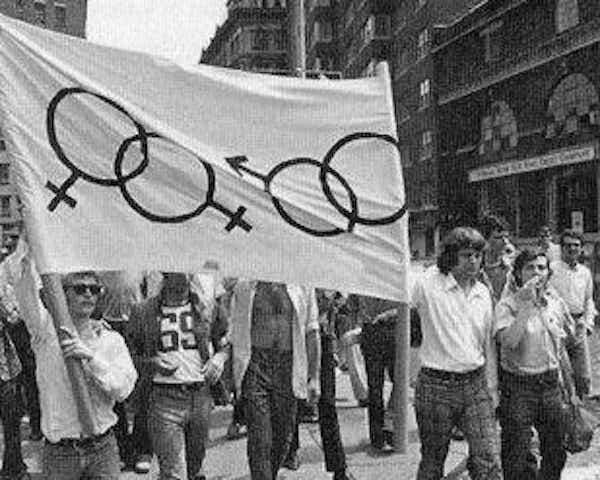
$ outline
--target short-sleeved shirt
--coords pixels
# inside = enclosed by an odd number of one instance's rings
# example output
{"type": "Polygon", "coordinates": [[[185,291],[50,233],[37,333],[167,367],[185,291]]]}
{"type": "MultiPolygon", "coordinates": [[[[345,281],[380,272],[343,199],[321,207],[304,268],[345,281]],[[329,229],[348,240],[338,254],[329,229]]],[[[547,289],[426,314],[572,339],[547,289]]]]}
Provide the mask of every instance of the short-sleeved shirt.
{"type": "Polygon", "coordinates": [[[589,328],[593,327],[596,312],[593,297],[593,280],[590,270],[585,266],[577,263],[574,268],[570,267],[566,262],[560,260],[551,263],[551,268],[552,274],[549,280],[550,284],[564,301],[568,307],[570,314],[578,316],[583,315],[585,322],[589,328]]]}
{"type": "Polygon", "coordinates": [[[537,374],[560,368],[556,349],[560,347],[560,343],[566,335],[565,329],[570,328],[572,322],[565,304],[554,290],[547,290],[543,297],[543,302],[535,304],[531,301],[522,302],[513,294],[502,299],[496,307],[495,318],[494,335],[504,329],[509,328],[516,322],[526,322],[524,333],[516,346],[508,346],[500,340],[500,356],[502,368],[514,374],[537,374]]]}
{"type": "Polygon", "coordinates": [[[420,350],[420,357],[422,366],[435,369],[457,372],[468,372],[483,366],[486,361],[486,343],[490,341],[492,330],[492,302],[489,290],[483,283],[476,281],[467,295],[451,273],[442,274],[435,265],[427,270],[414,284],[412,295],[412,304],[418,311],[421,318],[421,325],[423,340],[420,350]]]}

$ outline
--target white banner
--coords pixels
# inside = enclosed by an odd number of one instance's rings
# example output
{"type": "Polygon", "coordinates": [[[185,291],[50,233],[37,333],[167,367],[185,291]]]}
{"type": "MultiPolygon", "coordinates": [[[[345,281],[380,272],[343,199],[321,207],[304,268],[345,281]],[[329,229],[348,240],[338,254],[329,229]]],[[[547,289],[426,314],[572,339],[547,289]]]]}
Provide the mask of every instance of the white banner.
{"type": "Polygon", "coordinates": [[[307,285],[406,300],[407,218],[389,75],[384,64],[376,77],[353,80],[306,80],[204,66],[182,66],[157,57],[100,46],[0,17],[0,70],[2,115],[29,235],[41,273],[93,269],[196,271],[217,264],[221,274],[307,285]]]}

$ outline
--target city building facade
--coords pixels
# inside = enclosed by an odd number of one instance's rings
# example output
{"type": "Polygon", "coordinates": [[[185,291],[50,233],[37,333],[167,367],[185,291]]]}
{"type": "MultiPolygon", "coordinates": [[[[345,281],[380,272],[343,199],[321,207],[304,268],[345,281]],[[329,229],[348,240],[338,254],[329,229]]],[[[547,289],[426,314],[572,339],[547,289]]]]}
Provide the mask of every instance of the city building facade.
{"type": "MultiPolygon", "coordinates": [[[[85,37],[85,33],[87,13],[87,0],[0,0],[0,13],[45,28],[66,34],[83,38],[85,37]]],[[[6,150],[5,140],[0,128],[0,236],[2,246],[10,246],[16,242],[22,222],[20,213],[21,207],[16,188],[12,180],[10,163],[6,150]]]]}
{"type": "Polygon", "coordinates": [[[598,164],[600,125],[600,104],[598,98],[600,72],[596,60],[600,53],[600,3],[596,0],[497,0],[482,3],[467,15],[437,33],[433,50],[437,89],[438,143],[441,217],[449,227],[456,222],[474,222],[487,212],[503,215],[508,220],[518,241],[528,242],[536,235],[540,226],[548,224],[557,231],[567,228],[574,228],[584,232],[588,240],[595,239],[598,233],[600,209],[600,168],[598,164]]]}
{"type": "Polygon", "coordinates": [[[200,63],[208,64],[245,70],[282,72],[289,70],[288,28],[287,24],[288,18],[285,0],[228,0],[227,5],[227,17],[224,23],[218,27],[210,45],[202,51],[200,63]]]}
{"type": "Polygon", "coordinates": [[[390,60],[399,140],[400,144],[409,214],[409,230],[412,258],[432,257],[435,253],[440,236],[439,200],[438,141],[437,107],[435,102],[436,88],[432,50],[435,32],[471,10],[480,0],[405,0],[394,3],[395,9],[391,10],[392,42],[390,60]]]}

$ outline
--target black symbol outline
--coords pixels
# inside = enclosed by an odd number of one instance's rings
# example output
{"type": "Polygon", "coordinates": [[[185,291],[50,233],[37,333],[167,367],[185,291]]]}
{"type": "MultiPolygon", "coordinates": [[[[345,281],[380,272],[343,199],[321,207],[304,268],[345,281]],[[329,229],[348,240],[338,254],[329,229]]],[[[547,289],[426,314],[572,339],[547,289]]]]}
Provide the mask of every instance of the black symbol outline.
{"type": "MultiPolygon", "coordinates": [[[[197,155],[188,151],[204,168],[207,178],[207,190],[205,194],[205,198],[202,203],[190,212],[178,215],[171,216],[154,214],[148,210],[135,200],[128,190],[126,186],[128,182],[123,175],[122,166],[126,153],[132,143],[142,140],[139,135],[135,135],[124,140],[121,145],[115,158],[114,171],[118,186],[123,197],[132,209],[145,218],[151,221],[159,223],[181,223],[201,215],[207,208],[212,207],[230,217],[230,223],[225,227],[227,231],[231,231],[234,227],[238,225],[246,231],[250,231],[252,227],[242,218],[243,214],[246,210],[244,206],[239,207],[237,212],[232,212],[222,205],[214,201],[214,195],[216,188],[216,180],[213,167],[207,162],[203,160],[197,155]]],[[[147,139],[154,138],[159,139],[171,144],[176,145],[169,139],[156,133],[152,132],[147,134],[146,143],[147,145],[147,139]]]]}
{"type": "Polygon", "coordinates": [[[46,126],[49,143],[60,162],[71,171],[71,175],[58,187],[49,180],[45,186],[55,194],[47,207],[50,211],[54,211],[60,202],[64,202],[72,208],[76,208],[77,200],[67,194],[68,190],[80,178],[94,184],[110,187],[118,187],[123,197],[132,209],[148,220],[159,223],[180,223],[200,215],[206,208],[211,207],[230,218],[224,229],[229,232],[237,226],[248,232],[252,229],[251,225],[242,218],[247,209],[242,205],[234,212],[214,200],[215,184],[215,176],[213,167],[194,153],[186,149],[191,154],[203,165],[207,175],[208,183],[208,189],[205,201],[191,213],[171,217],[153,214],[140,205],[130,194],[126,188],[126,183],[142,174],[149,164],[148,149],[148,138],[159,138],[170,141],[154,132],[149,132],[123,107],[113,100],[100,94],[92,92],[80,87],[61,88],[51,100],[48,106],[46,120],[46,126]],[[58,105],[65,97],[77,94],[87,94],[95,97],[114,108],[131,120],[139,133],[124,140],[119,147],[115,160],[114,169],[116,178],[104,178],[92,175],[82,170],[69,159],[62,148],[56,134],[55,116],[58,105]],[[138,140],[141,145],[142,159],[141,164],[123,176],[122,167],[124,156],[130,144],[138,140]]]}
{"type": "Polygon", "coordinates": [[[344,137],[332,146],[325,156],[321,165],[320,180],[324,195],[335,209],[346,218],[352,218],[354,223],[371,226],[378,226],[393,223],[402,217],[406,212],[406,204],[402,205],[396,212],[388,216],[374,219],[365,218],[358,216],[358,209],[353,208],[350,212],[340,204],[332,193],[328,183],[327,176],[333,171],[331,163],[336,153],[347,144],[356,140],[377,138],[375,139],[381,139],[393,145],[400,152],[400,147],[395,138],[390,135],[371,132],[357,132],[344,137]]]}
{"type": "Polygon", "coordinates": [[[280,201],[271,191],[271,183],[276,175],[285,169],[294,165],[307,164],[316,166],[322,169],[322,163],[314,159],[307,157],[298,157],[283,162],[275,166],[267,175],[264,179],[265,183],[265,190],[271,197],[272,202],[279,214],[283,219],[287,223],[300,230],[311,235],[319,237],[324,237],[333,236],[352,231],[355,223],[353,216],[358,216],[358,204],[356,196],[345,179],[335,170],[330,167],[330,172],[342,185],[347,192],[349,197],[352,209],[355,215],[345,217],[348,221],[348,226],[344,229],[337,227],[330,230],[316,230],[300,223],[293,219],[284,208],[280,201]]]}
{"type": "Polygon", "coordinates": [[[334,144],[325,155],[322,162],[308,157],[299,157],[277,164],[266,176],[243,165],[249,160],[244,156],[226,157],[229,164],[238,175],[242,176],[242,171],[262,180],[264,184],[264,191],[269,194],[274,205],[282,219],[293,227],[311,235],[321,237],[333,236],[345,233],[352,233],[356,224],[371,226],[380,226],[393,223],[406,214],[406,202],[391,215],[375,219],[360,217],[357,196],[345,178],[330,165],[339,150],[352,141],[364,139],[381,139],[391,144],[400,152],[399,142],[391,135],[372,132],[356,132],[345,136],[334,144]],[[300,223],[291,217],[284,207],[282,203],[271,191],[271,184],[275,176],[286,168],[303,163],[320,167],[319,179],[324,194],[328,201],[348,222],[346,229],[336,228],[329,230],[316,230],[300,223]],[[334,196],[329,185],[328,175],[332,175],[342,184],[348,195],[351,206],[349,210],[342,206],[334,196]]]}

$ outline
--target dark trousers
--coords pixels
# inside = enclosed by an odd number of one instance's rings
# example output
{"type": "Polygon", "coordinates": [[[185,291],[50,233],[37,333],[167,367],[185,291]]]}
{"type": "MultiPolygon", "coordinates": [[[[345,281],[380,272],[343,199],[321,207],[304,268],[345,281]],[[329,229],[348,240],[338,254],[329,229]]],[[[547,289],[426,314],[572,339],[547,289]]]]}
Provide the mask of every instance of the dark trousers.
{"type": "Polygon", "coordinates": [[[153,451],[152,445],[148,429],[148,402],[149,398],[139,398],[139,400],[136,404],[136,411],[134,416],[133,427],[130,437],[132,451],[135,456],[140,455],[152,455],[153,451]]]}
{"type": "MultiPolygon", "coordinates": [[[[346,469],[346,458],[341,438],[338,417],[335,402],[336,385],[334,352],[333,345],[333,337],[321,332],[321,359],[320,382],[321,395],[318,404],[318,419],[325,459],[326,471],[331,472],[342,471],[346,469]]],[[[299,447],[299,422],[296,422],[295,430],[289,452],[296,452],[299,447]]]]}
{"type": "Polygon", "coordinates": [[[41,433],[41,414],[39,400],[39,393],[36,378],[36,369],[35,356],[31,348],[30,337],[29,333],[23,321],[20,321],[15,324],[11,324],[9,328],[9,333],[19,357],[22,365],[22,371],[18,378],[19,385],[23,392],[25,397],[26,410],[29,415],[31,432],[35,435],[41,433]]]}
{"type": "Polygon", "coordinates": [[[292,389],[292,352],[283,352],[267,349],[258,349],[253,347],[250,360],[242,384],[242,399],[245,409],[247,425],[247,451],[252,480],[275,480],[279,469],[290,447],[296,420],[297,402],[292,389]]]}
{"type": "Polygon", "coordinates": [[[2,423],[4,442],[3,460],[1,474],[3,478],[17,479],[21,473],[26,471],[27,467],[23,461],[21,446],[20,424],[21,414],[20,403],[18,400],[18,384],[16,379],[5,382],[0,381],[0,419],[2,423]]]}
{"type": "Polygon", "coordinates": [[[559,480],[567,457],[566,453],[562,446],[563,431],[562,412],[562,400],[557,371],[539,375],[525,376],[517,376],[504,371],[501,376],[501,399],[500,410],[502,459],[505,480],[534,480],[538,478],[546,480],[559,480]],[[532,425],[538,431],[540,442],[541,465],[539,473],[531,470],[531,464],[527,461],[532,425]]]}
{"type": "MultiPolygon", "coordinates": [[[[418,376],[415,392],[415,408],[421,446],[421,460],[416,480],[440,480],[443,476],[444,463],[448,453],[452,429],[456,426],[462,430],[469,447],[469,459],[468,466],[470,478],[474,480],[502,480],[499,441],[495,415],[483,368],[464,374],[451,374],[422,368],[418,376]]],[[[526,444],[524,452],[529,448],[526,444]]]]}
{"type": "Polygon", "coordinates": [[[379,448],[383,446],[385,441],[384,430],[384,416],[385,410],[383,396],[383,390],[386,370],[392,382],[394,378],[395,346],[395,326],[393,322],[380,322],[373,324],[363,324],[361,339],[361,347],[365,361],[368,389],[369,439],[372,445],[379,448]]]}

